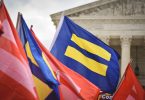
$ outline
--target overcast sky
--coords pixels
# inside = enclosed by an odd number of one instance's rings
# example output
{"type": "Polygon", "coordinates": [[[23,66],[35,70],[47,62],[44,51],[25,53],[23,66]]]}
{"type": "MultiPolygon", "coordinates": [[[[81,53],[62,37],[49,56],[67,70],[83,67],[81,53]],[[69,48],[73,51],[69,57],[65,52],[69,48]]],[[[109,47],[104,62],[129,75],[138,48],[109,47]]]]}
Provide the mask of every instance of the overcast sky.
{"type": "Polygon", "coordinates": [[[71,8],[81,5],[86,4],[97,0],[4,0],[5,4],[15,26],[16,24],[17,16],[18,12],[20,12],[22,13],[25,20],[28,25],[28,26],[33,25],[33,29],[36,34],[38,37],[43,43],[47,48],[49,47],[51,43],[56,30],[56,28],[53,24],[49,15],[57,12],[65,10],[71,8]]]}

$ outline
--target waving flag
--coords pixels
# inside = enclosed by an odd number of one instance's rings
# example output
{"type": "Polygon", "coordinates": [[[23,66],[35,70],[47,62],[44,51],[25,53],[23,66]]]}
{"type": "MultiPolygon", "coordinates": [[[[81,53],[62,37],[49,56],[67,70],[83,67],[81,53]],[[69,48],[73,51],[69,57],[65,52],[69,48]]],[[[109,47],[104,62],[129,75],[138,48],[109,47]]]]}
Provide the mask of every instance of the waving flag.
{"type": "Polygon", "coordinates": [[[130,64],[129,64],[124,75],[119,87],[115,94],[113,98],[113,100],[121,100],[119,99],[124,100],[145,100],[145,94],[144,90],[141,85],[137,78],[136,77],[132,69],[130,64]]]}
{"type": "Polygon", "coordinates": [[[56,81],[56,77],[53,72],[53,71],[48,63],[46,59],[46,56],[39,47],[35,41],[35,40],[32,35],[25,22],[22,16],[19,13],[18,21],[17,30],[18,28],[19,35],[21,39],[25,50],[27,54],[27,59],[28,57],[30,67],[33,74],[34,81],[36,85],[36,89],[38,93],[39,98],[42,100],[47,99],[51,100],[55,100],[60,99],[58,91],[58,86],[59,84],[57,80],[56,81]]]}
{"type": "Polygon", "coordinates": [[[62,20],[61,26],[59,28],[58,33],[54,42],[51,52],[55,57],[68,67],[73,70],[80,74],[86,78],[97,86],[103,91],[105,92],[112,93],[114,92],[118,83],[120,71],[119,70],[119,66],[118,61],[119,57],[120,57],[116,51],[104,43],[96,37],[76,24],[70,20],[70,19],[65,16],[62,20]]]}
{"type": "Polygon", "coordinates": [[[4,34],[3,33],[3,29],[1,21],[0,22],[0,35],[4,34]]]}
{"type": "Polygon", "coordinates": [[[25,53],[24,52],[23,48],[17,33],[9,16],[5,6],[3,2],[1,2],[0,7],[0,34],[1,32],[0,39],[0,99],[3,100],[36,100],[37,98],[36,92],[35,91],[31,72],[29,68],[25,53]]]}
{"type": "Polygon", "coordinates": [[[61,63],[48,51],[47,50],[38,39],[35,35],[32,29],[31,30],[32,34],[36,41],[39,45],[42,50],[47,56],[47,60],[50,65],[54,71],[57,75],[57,78],[60,83],[59,88],[60,93],[61,97],[60,95],[61,100],[81,100],[79,99],[88,100],[97,100],[98,96],[100,92],[100,89],[98,88],[94,85],[88,81],[83,77],[70,69],[65,66],[61,63]]]}

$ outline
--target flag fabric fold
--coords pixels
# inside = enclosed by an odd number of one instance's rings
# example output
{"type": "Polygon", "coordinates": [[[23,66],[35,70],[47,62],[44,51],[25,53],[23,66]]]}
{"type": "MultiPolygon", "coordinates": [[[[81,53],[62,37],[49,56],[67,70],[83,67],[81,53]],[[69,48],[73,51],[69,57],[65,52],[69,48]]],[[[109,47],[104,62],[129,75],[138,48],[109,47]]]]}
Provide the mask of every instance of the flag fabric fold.
{"type": "Polygon", "coordinates": [[[131,64],[128,64],[128,65],[125,72],[121,82],[120,83],[120,84],[113,97],[113,100],[121,100],[119,99],[124,100],[145,100],[145,93],[143,88],[138,80],[135,75],[131,67],[131,64]]]}
{"type": "Polygon", "coordinates": [[[0,22],[0,37],[3,33],[3,29],[1,21],[0,22]]]}
{"type": "Polygon", "coordinates": [[[64,65],[53,56],[43,45],[38,39],[35,35],[35,34],[31,28],[31,32],[36,41],[41,49],[46,55],[48,63],[49,63],[56,75],[58,80],[60,83],[59,87],[60,95],[61,100],[77,100],[81,99],[86,100],[95,100],[97,99],[100,92],[100,89],[87,80],[83,77],[77,73],[70,69],[64,65]]]}
{"type": "Polygon", "coordinates": [[[56,36],[53,43],[52,44],[51,53],[60,61],[69,68],[83,76],[91,82],[97,86],[103,91],[105,92],[112,93],[116,90],[116,87],[118,83],[120,72],[119,63],[118,61],[120,57],[118,53],[113,49],[107,45],[99,39],[87,31],[76,24],[67,17],[65,15],[60,22],[60,26],[59,26],[57,31],[56,36]]]}
{"type": "Polygon", "coordinates": [[[28,63],[28,62],[21,43],[17,32],[11,20],[9,15],[3,2],[1,0],[0,9],[0,34],[1,32],[0,39],[0,98],[3,100],[15,100],[35,100],[37,99],[37,95],[35,89],[35,87],[33,83],[32,76],[28,63]]]}
{"type": "Polygon", "coordinates": [[[33,76],[34,81],[36,86],[36,90],[38,91],[38,95],[40,99],[40,100],[44,100],[45,99],[50,100],[55,99],[53,100],[58,100],[60,99],[59,94],[58,88],[59,82],[58,82],[54,73],[52,69],[48,63],[46,59],[46,56],[39,47],[35,41],[35,40],[32,35],[24,20],[22,15],[19,14],[18,17],[18,22],[17,29],[19,33],[19,35],[23,44],[23,46],[27,55],[27,56],[29,63],[33,76]]]}

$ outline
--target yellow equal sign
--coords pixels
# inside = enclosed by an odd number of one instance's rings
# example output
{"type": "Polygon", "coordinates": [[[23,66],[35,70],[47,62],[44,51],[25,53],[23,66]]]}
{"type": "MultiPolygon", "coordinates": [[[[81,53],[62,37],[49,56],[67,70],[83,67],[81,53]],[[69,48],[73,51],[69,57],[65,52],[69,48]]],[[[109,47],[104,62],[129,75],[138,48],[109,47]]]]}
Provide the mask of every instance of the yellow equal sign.
{"type": "MultiPolygon", "coordinates": [[[[53,90],[45,83],[38,78],[33,74],[32,77],[33,75],[33,79],[36,87],[36,91],[37,91],[39,99],[41,100],[45,100],[50,94],[53,90]]],[[[28,41],[25,46],[27,55],[29,59],[30,59],[32,63],[36,65],[38,68],[38,65],[33,56],[31,52],[31,51],[28,41]]]]}
{"type": "Polygon", "coordinates": [[[74,48],[70,46],[68,46],[66,51],[65,54],[67,56],[79,62],[85,66],[92,71],[97,73],[103,76],[107,76],[106,75],[107,66],[98,62],[97,62],[94,60],[87,57],[80,52],[74,48]]]}
{"type": "MultiPolygon", "coordinates": [[[[92,59],[87,57],[79,51],[73,47],[69,46],[68,46],[66,50],[65,55],[79,62],[85,66],[92,71],[99,74],[103,76],[106,76],[106,73],[108,66],[104,64],[98,62],[92,59]]],[[[108,61],[110,61],[111,57],[111,54],[107,51],[101,47],[86,40],[79,37],[74,34],[73,33],[71,40],[75,43],[80,47],[85,50],[93,54],[97,55],[102,58],[108,61]]]]}
{"type": "Polygon", "coordinates": [[[38,66],[38,65],[33,56],[31,52],[30,46],[28,42],[25,44],[26,52],[29,59],[30,57],[31,62],[37,66],[38,66]]]}
{"type": "Polygon", "coordinates": [[[79,37],[74,34],[73,33],[71,40],[75,43],[80,47],[85,50],[93,54],[97,55],[102,58],[108,61],[110,61],[111,55],[110,53],[103,48],[86,40],[79,37]]]}

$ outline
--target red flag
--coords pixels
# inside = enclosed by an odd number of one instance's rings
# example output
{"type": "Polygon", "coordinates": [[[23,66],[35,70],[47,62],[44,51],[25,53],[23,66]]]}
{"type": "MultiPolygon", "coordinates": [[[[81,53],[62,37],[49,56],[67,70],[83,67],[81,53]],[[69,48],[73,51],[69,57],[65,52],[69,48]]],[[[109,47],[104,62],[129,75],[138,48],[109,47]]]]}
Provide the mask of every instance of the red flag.
{"type": "Polygon", "coordinates": [[[3,34],[1,34],[0,39],[0,99],[5,100],[9,100],[13,99],[18,100],[36,100],[37,98],[32,79],[31,71],[30,71],[27,60],[26,61],[26,56],[23,49],[22,45],[19,39],[18,34],[15,29],[11,20],[9,16],[5,6],[3,2],[1,2],[0,7],[0,23],[1,21],[0,29],[3,34]]]}
{"type": "Polygon", "coordinates": [[[113,100],[145,100],[145,94],[144,90],[136,77],[132,69],[130,63],[127,68],[122,81],[120,85],[113,98],[113,100]]]}
{"type": "Polygon", "coordinates": [[[3,33],[3,29],[1,21],[0,22],[0,37],[3,33]]]}
{"type": "Polygon", "coordinates": [[[99,88],[98,88],[90,82],[83,77],[77,73],[73,71],[61,63],[48,51],[47,50],[43,45],[38,39],[35,35],[35,34],[32,30],[31,28],[31,30],[32,34],[35,39],[40,47],[47,57],[47,60],[55,73],[56,73],[58,81],[60,82],[59,90],[60,92],[60,98],[63,100],[76,100],[80,99],[89,100],[97,100],[100,90],[99,88]]]}

